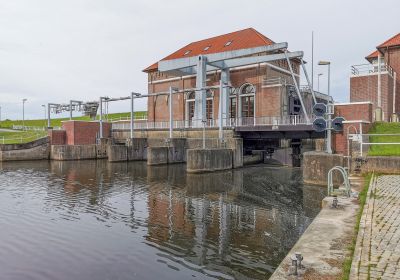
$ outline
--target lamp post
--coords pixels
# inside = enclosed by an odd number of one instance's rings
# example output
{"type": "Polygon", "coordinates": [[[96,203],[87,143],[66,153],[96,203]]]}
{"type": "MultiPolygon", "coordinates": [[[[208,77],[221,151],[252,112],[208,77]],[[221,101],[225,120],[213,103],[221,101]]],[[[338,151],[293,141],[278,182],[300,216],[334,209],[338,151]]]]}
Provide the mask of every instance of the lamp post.
{"type": "Polygon", "coordinates": [[[331,141],[331,128],[332,130],[331,118],[332,114],[334,114],[332,106],[330,103],[330,64],[332,64],[328,61],[319,61],[318,65],[323,66],[327,65],[328,67],[328,102],[327,106],[328,110],[327,115],[327,128],[326,151],[328,154],[332,154],[331,141]]]}
{"type": "Polygon", "coordinates": [[[46,126],[46,105],[42,104],[41,106],[42,106],[44,110],[44,114],[45,128],[46,126]]]}
{"type": "Polygon", "coordinates": [[[320,92],[320,76],[324,75],[322,74],[324,73],[319,73],[318,76],[318,92],[320,92]]]}
{"type": "Polygon", "coordinates": [[[23,126],[23,130],[25,130],[24,119],[25,121],[24,110],[24,105],[27,100],[25,97],[23,100],[22,98],[23,112],[23,120],[22,124],[23,126]]]}
{"type": "Polygon", "coordinates": [[[1,118],[1,105],[0,108],[0,123],[2,119],[1,118]]]}

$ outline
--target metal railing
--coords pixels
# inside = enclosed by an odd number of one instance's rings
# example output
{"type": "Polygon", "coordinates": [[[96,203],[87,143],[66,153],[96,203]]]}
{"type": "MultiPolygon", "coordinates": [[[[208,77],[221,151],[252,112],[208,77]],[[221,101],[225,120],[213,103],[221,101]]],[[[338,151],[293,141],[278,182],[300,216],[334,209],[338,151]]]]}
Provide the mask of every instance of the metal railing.
{"type": "MultiPolygon", "coordinates": [[[[351,66],[351,72],[352,76],[372,75],[374,75],[378,74],[379,70],[379,66],[374,64],[361,64],[359,65],[355,65],[351,66]]],[[[380,69],[383,74],[387,73],[391,76],[393,77],[393,71],[392,67],[386,64],[381,64],[380,69]]]]}
{"type": "MultiPolygon", "coordinates": [[[[48,128],[45,126],[27,126],[17,125],[13,125],[12,128],[14,130],[35,131],[46,131],[48,128]]],[[[51,128],[54,130],[61,130],[61,127],[57,126],[51,128]]]]}
{"type": "Polygon", "coordinates": [[[14,135],[10,137],[2,136],[0,138],[0,143],[3,144],[10,144],[25,143],[37,140],[46,136],[46,134],[44,133],[37,133],[32,135],[26,136],[25,137],[21,135],[20,137],[14,135]]]}
{"type": "MultiPolygon", "coordinates": [[[[130,120],[130,116],[122,116],[124,117],[112,118],[107,118],[107,117],[104,119],[110,122],[122,121],[126,120],[130,120]]],[[[145,115],[141,116],[136,116],[135,115],[134,120],[137,121],[147,120],[147,116],[143,116],[145,115]]]]}
{"type": "MultiPolygon", "coordinates": [[[[348,134],[349,144],[352,148],[354,143],[358,144],[358,150],[352,151],[362,157],[370,153],[375,153],[379,154],[381,152],[375,149],[379,146],[396,146],[400,145],[400,138],[400,134],[348,134]]],[[[382,153],[386,153],[383,150],[382,153]]],[[[399,147],[399,153],[400,151],[400,146],[399,147]]],[[[385,155],[390,155],[388,154],[382,154],[385,155]]]]}
{"type": "MultiPolygon", "coordinates": [[[[274,126],[289,125],[293,126],[300,125],[311,125],[314,119],[313,118],[308,122],[303,116],[295,115],[290,116],[280,117],[253,117],[233,118],[223,119],[223,126],[231,128],[237,127],[260,126],[274,126]]],[[[180,129],[201,128],[204,126],[208,128],[219,128],[219,119],[209,119],[205,124],[203,124],[201,120],[176,120],[172,122],[173,129],[180,129]]],[[[137,130],[160,129],[169,129],[170,125],[170,121],[158,121],[154,122],[145,120],[134,122],[134,129],[137,130]]],[[[112,122],[112,130],[130,130],[130,122],[121,121],[119,122],[112,122]]]]}

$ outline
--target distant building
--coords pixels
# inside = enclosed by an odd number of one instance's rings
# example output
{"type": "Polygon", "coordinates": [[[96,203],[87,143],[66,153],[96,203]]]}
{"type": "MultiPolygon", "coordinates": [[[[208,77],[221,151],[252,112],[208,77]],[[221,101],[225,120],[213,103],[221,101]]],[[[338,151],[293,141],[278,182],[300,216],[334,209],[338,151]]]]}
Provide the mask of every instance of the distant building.
{"type": "MultiPolygon", "coordinates": [[[[301,115],[301,108],[299,99],[295,90],[293,80],[286,60],[280,60],[267,63],[261,63],[233,68],[229,69],[230,83],[232,87],[229,91],[228,118],[232,120],[271,117],[277,117],[281,118],[286,116],[301,115]]],[[[191,43],[164,58],[161,61],[199,56],[252,48],[263,46],[274,45],[273,41],[252,28],[230,33],[191,43]]],[[[170,86],[183,90],[196,88],[196,75],[174,75],[159,71],[157,62],[142,71],[148,73],[148,93],[156,93],[168,91],[170,86]]],[[[191,122],[195,117],[195,92],[189,90],[185,93],[173,94],[173,121],[185,121],[186,124],[191,122]]],[[[168,96],[154,96],[148,98],[148,121],[169,121],[168,96]]],[[[219,101],[219,88],[207,89],[206,110],[207,119],[211,121],[218,119],[219,101]]],[[[221,70],[207,71],[206,86],[218,86],[221,79],[221,70]]],[[[291,65],[297,81],[299,77],[301,64],[299,59],[291,59],[291,65]]],[[[311,94],[309,90],[303,90],[303,98],[307,108],[311,108],[311,94]]],[[[282,53],[281,49],[271,53],[282,53]]],[[[270,53],[260,53],[256,55],[265,55],[270,53]]]]}
{"type": "Polygon", "coordinates": [[[398,76],[400,73],[400,33],[376,47],[375,51],[366,57],[368,64],[356,65],[352,66],[352,71],[350,81],[350,98],[351,102],[369,101],[373,103],[374,119],[379,120],[390,121],[398,119],[398,115],[400,112],[400,77],[398,76]]]}

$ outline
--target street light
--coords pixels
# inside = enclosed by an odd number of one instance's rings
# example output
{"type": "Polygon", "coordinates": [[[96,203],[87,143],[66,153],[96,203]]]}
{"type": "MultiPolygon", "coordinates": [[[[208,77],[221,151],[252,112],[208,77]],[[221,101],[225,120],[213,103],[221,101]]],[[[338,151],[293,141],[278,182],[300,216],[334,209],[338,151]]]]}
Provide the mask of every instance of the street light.
{"type": "Polygon", "coordinates": [[[46,105],[42,104],[41,106],[42,106],[44,110],[44,114],[45,128],[46,126],[46,105]]]}
{"type": "Polygon", "coordinates": [[[22,99],[23,107],[23,124],[22,122],[23,126],[22,128],[24,129],[22,130],[25,130],[24,119],[25,121],[24,110],[24,105],[27,100],[28,99],[23,98],[25,99],[22,99]]]}
{"type": "Polygon", "coordinates": [[[328,96],[330,96],[330,64],[332,64],[328,61],[319,61],[318,65],[325,66],[323,65],[327,65],[328,67],[328,96]]]}
{"type": "Polygon", "coordinates": [[[327,127],[326,146],[326,151],[328,154],[332,154],[331,141],[331,135],[332,131],[331,130],[332,128],[331,117],[334,112],[332,106],[330,106],[330,64],[332,64],[328,61],[319,61],[318,65],[323,66],[327,65],[328,67],[328,102],[327,106],[328,110],[327,115],[327,127]]]}
{"type": "Polygon", "coordinates": [[[318,92],[320,92],[320,76],[324,75],[322,74],[324,73],[319,73],[318,76],[318,92]]]}

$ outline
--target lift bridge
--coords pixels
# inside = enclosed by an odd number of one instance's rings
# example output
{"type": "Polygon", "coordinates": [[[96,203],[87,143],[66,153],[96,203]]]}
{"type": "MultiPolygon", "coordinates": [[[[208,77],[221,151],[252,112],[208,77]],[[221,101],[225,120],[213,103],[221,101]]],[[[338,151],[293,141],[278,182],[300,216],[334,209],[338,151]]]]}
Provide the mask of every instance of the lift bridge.
{"type": "Polygon", "coordinates": [[[172,138],[174,130],[219,129],[219,138],[223,141],[225,129],[232,129],[237,136],[241,137],[246,141],[263,141],[267,139],[301,139],[320,138],[324,137],[324,133],[315,131],[312,125],[315,118],[312,113],[312,106],[318,103],[328,103],[332,101],[330,97],[313,90],[306,69],[302,51],[288,52],[288,43],[276,43],[276,44],[211,54],[167,60],[161,60],[158,64],[159,71],[169,76],[196,76],[195,88],[178,89],[170,87],[168,91],[145,94],[135,93],[129,97],[104,100],[108,102],[117,100],[132,99],[132,112],[134,100],[138,98],[166,95],[167,100],[172,100],[172,95],[178,93],[195,92],[194,117],[189,120],[173,120],[173,102],[168,101],[169,121],[145,120],[135,120],[132,116],[130,120],[119,120],[113,123],[113,130],[124,131],[130,130],[130,137],[134,136],[134,131],[169,130],[169,137],[172,138]],[[230,93],[235,89],[231,86],[230,71],[239,67],[262,64],[287,75],[291,78],[290,90],[297,107],[295,111],[282,116],[264,116],[244,117],[238,116],[234,118],[229,117],[229,107],[230,93]],[[213,119],[206,119],[206,107],[207,91],[217,89],[220,93],[218,113],[218,117],[213,119]],[[299,86],[300,76],[293,71],[292,61],[299,63],[306,79],[308,85],[304,87],[299,86]],[[219,85],[207,86],[207,73],[214,71],[221,72],[219,85]],[[278,61],[286,61],[288,68],[284,68],[272,63],[278,61]],[[311,96],[311,102],[307,103],[304,99],[305,94],[311,96]]]}
{"type": "MultiPolygon", "coordinates": [[[[170,87],[166,92],[144,93],[132,92],[129,96],[121,97],[100,97],[99,101],[89,104],[87,110],[99,107],[100,123],[104,122],[104,108],[108,107],[109,102],[124,100],[131,100],[131,113],[129,118],[124,120],[112,120],[112,126],[113,132],[125,132],[123,140],[134,137],[138,131],[167,131],[166,138],[173,138],[177,131],[203,130],[203,138],[205,138],[205,131],[211,129],[218,130],[218,137],[223,143],[225,130],[233,130],[235,136],[243,138],[245,148],[250,145],[252,149],[257,149],[257,143],[268,143],[264,146],[276,147],[281,139],[288,139],[298,144],[301,139],[323,138],[326,133],[313,130],[314,115],[312,113],[313,106],[318,103],[331,103],[332,99],[328,96],[314,91],[311,85],[306,69],[302,51],[288,52],[288,43],[276,43],[276,44],[224,52],[160,61],[158,65],[158,70],[169,76],[195,76],[196,80],[195,87],[182,89],[170,87]],[[296,109],[286,115],[277,116],[229,117],[229,104],[231,91],[235,90],[232,86],[230,79],[230,71],[240,67],[260,64],[266,65],[279,72],[287,74],[291,79],[290,89],[296,109]],[[166,121],[162,121],[142,119],[134,119],[135,107],[135,100],[139,98],[147,98],[154,96],[166,96],[170,118],[166,121]],[[171,101],[174,94],[195,92],[194,116],[189,120],[174,120],[173,115],[174,107],[171,101]],[[218,109],[218,117],[213,119],[207,119],[206,110],[207,90],[218,90],[220,94],[218,109]],[[299,86],[300,75],[294,72],[292,64],[294,60],[300,65],[308,85],[304,87],[299,86]],[[220,73],[219,85],[207,86],[207,74],[211,71],[220,73]],[[287,61],[287,69],[278,66],[275,61],[287,61]],[[306,95],[311,96],[311,102],[304,101],[306,95]]],[[[66,110],[82,105],[82,104],[71,102],[66,110]]],[[[103,126],[100,125],[99,138],[103,137],[103,126]]],[[[55,109],[62,109],[58,103],[55,109]]]]}

